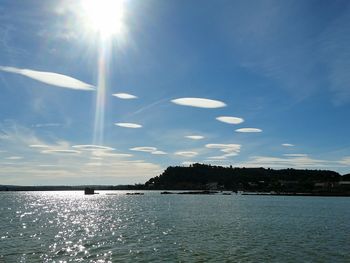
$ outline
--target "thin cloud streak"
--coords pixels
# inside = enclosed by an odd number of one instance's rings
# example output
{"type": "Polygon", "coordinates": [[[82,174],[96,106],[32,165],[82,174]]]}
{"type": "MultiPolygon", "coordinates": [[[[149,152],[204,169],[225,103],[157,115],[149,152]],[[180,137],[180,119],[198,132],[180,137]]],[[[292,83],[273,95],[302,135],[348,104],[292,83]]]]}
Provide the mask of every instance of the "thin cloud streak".
{"type": "Polygon", "coordinates": [[[0,70],[6,72],[18,74],[38,81],[46,84],[64,88],[66,88],[78,90],[82,90],[91,91],[95,90],[94,86],[81,81],[72,77],[61,74],[50,72],[37,71],[28,69],[23,69],[12,67],[8,67],[0,66],[0,70]]]}
{"type": "Polygon", "coordinates": [[[127,128],[134,128],[132,129],[142,128],[142,125],[134,123],[115,123],[115,125],[120,127],[127,128]]]}
{"type": "Polygon", "coordinates": [[[262,130],[257,128],[239,128],[241,129],[236,129],[236,132],[245,133],[258,133],[262,132],[262,130]]]}
{"type": "Polygon", "coordinates": [[[138,147],[130,148],[131,151],[135,151],[146,152],[153,152],[157,151],[157,148],[156,147],[152,147],[144,146],[142,147],[138,147]]]}
{"type": "Polygon", "coordinates": [[[116,94],[111,94],[114,96],[121,99],[137,99],[138,97],[134,95],[126,93],[114,93],[116,94]]]}
{"type": "Polygon", "coordinates": [[[283,143],[282,146],[287,147],[293,147],[296,145],[288,143],[283,143]]]}
{"type": "Polygon", "coordinates": [[[195,140],[200,140],[206,138],[204,136],[198,135],[189,135],[184,137],[190,139],[195,140]]]}
{"type": "Polygon", "coordinates": [[[176,155],[184,157],[194,157],[198,155],[198,154],[197,152],[189,151],[178,151],[180,152],[175,152],[175,156],[176,155]]]}

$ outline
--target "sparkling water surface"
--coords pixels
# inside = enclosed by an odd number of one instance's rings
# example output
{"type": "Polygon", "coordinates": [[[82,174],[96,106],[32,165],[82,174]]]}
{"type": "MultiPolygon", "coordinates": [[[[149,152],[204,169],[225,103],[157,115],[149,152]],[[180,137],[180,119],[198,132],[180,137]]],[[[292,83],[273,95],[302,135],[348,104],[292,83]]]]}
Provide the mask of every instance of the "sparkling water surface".
{"type": "Polygon", "coordinates": [[[350,262],[350,198],[342,197],[304,197],[270,196],[215,195],[162,195],[158,192],[144,192],[144,195],[128,195],[122,191],[100,191],[98,195],[86,196],[81,192],[0,192],[0,262],[228,262],[350,262]]]}

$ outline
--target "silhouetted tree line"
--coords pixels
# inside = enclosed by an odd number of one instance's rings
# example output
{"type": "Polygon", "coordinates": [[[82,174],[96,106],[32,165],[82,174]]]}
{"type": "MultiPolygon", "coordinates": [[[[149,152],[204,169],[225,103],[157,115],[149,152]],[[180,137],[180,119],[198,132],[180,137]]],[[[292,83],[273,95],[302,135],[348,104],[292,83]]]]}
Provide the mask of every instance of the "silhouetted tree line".
{"type": "Polygon", "coordinates": [[[192,190],[199,189],[212,189],[213,187],[217,189],[239,191],[251,191],[299,192],[332,191],[338,188],[336,186],[339,181],[350,180],[350,174],[342,176],[337,172],[326,170],[316,170],[286,169],[276,170],[268,168],[244,168],[215,166],[197,163],[187,167],[178,166],[174,167],[169,167],[160,175],[150,179],[145,184],[145,189],[160,189],[169,190],[188,189],[192,190]]]}

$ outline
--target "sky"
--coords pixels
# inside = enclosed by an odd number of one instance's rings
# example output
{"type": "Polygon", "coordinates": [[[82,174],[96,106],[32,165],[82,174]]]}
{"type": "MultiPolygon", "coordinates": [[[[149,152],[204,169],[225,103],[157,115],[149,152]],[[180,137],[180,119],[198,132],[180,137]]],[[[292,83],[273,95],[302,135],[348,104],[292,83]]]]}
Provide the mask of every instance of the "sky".
{"type": "Polygon", "coordinates": [[[189,165],[197,162],[223,166],[319,169],[334,170],[342,174],[350,173],[350,1],[288,1],[264,0],[258,1],[198,0],[122,0],[117,6],[106,0],[57,1],[19,0],[1,0],[0,12],[0,184],[35,185],[126,184],[143,183],[172,165],[189,165]]]}

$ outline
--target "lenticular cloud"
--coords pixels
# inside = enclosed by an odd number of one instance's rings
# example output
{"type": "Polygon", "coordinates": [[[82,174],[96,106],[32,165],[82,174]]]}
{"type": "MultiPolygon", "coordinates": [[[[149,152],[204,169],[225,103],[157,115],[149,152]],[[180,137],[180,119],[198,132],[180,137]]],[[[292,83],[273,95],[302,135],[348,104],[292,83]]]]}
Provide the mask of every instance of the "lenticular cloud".
{"type": "Polygon", "coordinates": [[[243,128],[239,129],[236,129],[236,132],[245,133],[258,133],[262,132],[262,130],[257,128],[243,128]]]}
{"type": "Polygon", "coordinates": [[[215,118],[219,121],[230,124],[239,124],[245,121],[243,119],[238,117],[225,116],[222,116],[215,118]]]}
{"type": "Polygon", "coordinates": [[[65,88],[80,90],[95,90],[94,86],[91,85],[69,76],[64,75],[56,73],[50,72],[37,71],[28,69],[23,69],[12,67],[8,67],[0,66],[0,70],[7,72],[18,74],[19,74],[46,84],[47,84],[60,87],[65,88]]]}
{"type": "Polygon", "coordinates": [[[227,105],[225,103],[217,100],[214,100],[202,98],[178,98],[180,99],[175,99],[170,101],[178,105],[195,107],[204,108],[219,108],[224,107],[227,105]]]}
{"type": "Polygon", "coordinates": [[[184,137],[186,137],[186,138],[194,140],[200,140],[206,138],[204,136],[198,135],[189,135],[184,137]]]}
{"type": "Polygon", "coordinates": [[[134,128],[134,129],[138,128],[142,128],[142,125],[134,123],[115,123],[115,125],[120,127],[127,128],[134,128]]]}
{"type": "Polygon", "coordinates": [[[139,97],[136,96],[131,94],[125,93],[114,93],[116,94],[111,94],[114,96],[121,99],[135,99],[139,97]]]}

